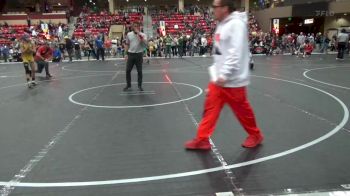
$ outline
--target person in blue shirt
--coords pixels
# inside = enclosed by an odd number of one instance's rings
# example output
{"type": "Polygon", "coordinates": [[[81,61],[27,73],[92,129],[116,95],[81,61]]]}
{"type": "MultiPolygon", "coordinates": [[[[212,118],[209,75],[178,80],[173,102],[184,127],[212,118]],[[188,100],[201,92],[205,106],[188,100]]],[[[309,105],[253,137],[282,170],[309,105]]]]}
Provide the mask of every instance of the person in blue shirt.
{"type": "Polygon", "coordinates": [[[0,45],[0,57],[4,56],[3,55],[4,45],[0,45]]]}
{"type": "Polygon", "coordinates": [[[95,39],[95,44],[97,51],[97,59],[98,61],[101,54],[102,60],[103,61],[105,60],[104,55],[104,43],[101,37],[102,36],[98,36],[96,40],[95,39]]]}
{"type": "Polygon", "coordinates": [[[62,54],[58,46],[56,45],[55,44],[53,55],[53,60],[51,61],[56,62],[61,62],[62,56],[62,54]]]}
{"type": "Polygon", "coordinates": [[[3,45],[2,48],[1,52],[2,50],[2,55],[4,59],[5,63],[6,62],[8,61],[9,53],[9,47],[7,45],[3,45]]]}

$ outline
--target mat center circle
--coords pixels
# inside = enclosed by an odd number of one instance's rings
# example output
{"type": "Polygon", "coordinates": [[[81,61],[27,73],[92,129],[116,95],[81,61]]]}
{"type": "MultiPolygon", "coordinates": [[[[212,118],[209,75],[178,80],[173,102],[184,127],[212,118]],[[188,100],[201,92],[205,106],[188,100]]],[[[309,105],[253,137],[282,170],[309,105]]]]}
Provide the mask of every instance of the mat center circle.
{"type": "Polygon", "coordinates": [[[124,92],[122,89],[125,85],[125,83],[119,83],[97,86],[84,89],[78,91],[74,93],[69,96],[69,101],[75,104],[88,107],[111,109],[141,108],[148,107],[160,106],[178,103],[183,101],[187,101],[195,98],[201,95],[203,91],[200,87],[190,84],[183,83],[155,82],[143,82],[145,91],[138,91],[137,88],[133,90],[124,92]],[[184,98],[180,99],[172,85],[176,85],[182,93],[184,98]],[[94,100],[92,97],[96,96],[96,92],[99,90],[101,90],[97,100],[94,100]]]}

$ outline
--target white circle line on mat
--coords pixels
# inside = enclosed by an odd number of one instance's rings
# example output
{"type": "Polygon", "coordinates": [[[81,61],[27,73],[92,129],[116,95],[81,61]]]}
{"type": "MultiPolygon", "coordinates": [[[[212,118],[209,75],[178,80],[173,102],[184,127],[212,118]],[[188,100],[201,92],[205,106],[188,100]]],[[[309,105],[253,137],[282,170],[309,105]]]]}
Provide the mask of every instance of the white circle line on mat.
{"type": "MultiPolygon", "coordinates": [[[[113,109],[117,109],[136,108],[142,108],[149,107],[160,106],[178,103],[183,101],[187,101],[195,98],[199,96],[203,93],[203,90],[199,87],[191,84],[181,83],[177,83],[173,82],[174,84],[181,85],[189,86],[197,89],[198,93],[195,95],[188,98],[169,102],[160,103],[156,104],[142,105],[122,106],[115,106],[101,105],[97,105],[82,103],[77,101],[73,99],[74,96],[80,93],[90,90],[105,87],[112,86],[125,85],[124,83],[120,83],[112,84],[105,85],[92,87],[80,90],[74,93],[69,96],[69,101],[75,104],[83,106],[98,108],[113,109]]],[[[142,82],[145,84],[171,84],[168,82],[142,82]]]]}
{"type": "MultiPolygon", "coordinates": [[[[86,70],[70,69],[66,67],[68,66],[64,66],[63,65],[62,70],[75,72],[92,73],[114,73],[118,71],[119,70],[107,70],[103,71],[99,70],[86,70]]],[[[143,69],[143,73],[156,73],[161,72],[165,69],[164,68],[162,69],[143,69]]],[[[179,68],[167,69],[169,71],[176,71],[180,69],[187,69],[187,67],[183,67],[179,68]]],[[[121,70],[123,71],[119,71],[122,73],[125,73],[125,71],[121,70]]]]}
{"type": "MultiPolygon", "coordinates": [[[[307,143],[291,149],[278,153],[264,157],[249,161],[233,164],[225,166],[221,166],[212,168],[179,173],[169,174],[154,176],[134,178],[124,179],[97,181],[73,182],[64,182],[48,183],[22,182],[13,186],[20,187],[29,187],[33,188],[52,187],[72,187],[91,186],[108,185],[123,184],[132,183],[153,181],[169,179],[184,177],[192,176],[214,172],[242,167],[259,163],[285,156],[303,150],[319,143],[329,138],[341,130],[345,125],[348,121],[349,117],[349,112],[346,105],[338,98],[334,95],[321,89],[312,86],[297,82],[276,78],[260,76],[252,76],[255,77],[276,80],[307,87],[327,95],[331,97],[340,104],[343,110],[344,114],[343,118],[339,124],[328,133],[314,140],[307,143]]],[[[0,182],[0,186],[11,186],[10,182],[0,182]]]]}
{"type": "Polygon", "coordinates": [[[332,69],[338,68],[349,67],[350,67],[350,66],[336,66],[338,67],[333,66],[331,67],[324,67],[320,68],[310,69],[304,72],[303,71],[303,76],[308,79],[313,81],[316,82],[331,86],[340,88],[350,90],[350,87],[347,87],[343,86],[330,83],[329,83],[322,81],[312,78],[311,77],[307,75],[307,73],[315,70],[332,69]]]}

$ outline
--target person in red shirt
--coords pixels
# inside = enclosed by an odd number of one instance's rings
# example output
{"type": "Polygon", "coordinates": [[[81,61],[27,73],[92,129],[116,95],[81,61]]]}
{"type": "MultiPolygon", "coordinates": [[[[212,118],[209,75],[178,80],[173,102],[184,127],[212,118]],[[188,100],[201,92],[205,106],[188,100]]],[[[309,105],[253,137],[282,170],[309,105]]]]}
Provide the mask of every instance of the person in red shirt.
{"type": "Polygon", "coordinates": [[[211,56],[212,54],[212,45],[213,43],[212,36],[209,36],[208,39],[208,47],[209,51],[208,51],[211,56]]]}
{"type": "Polygon", "coordinates": [[[310,56],[311,56],[311,54],[313,50],[313,46],[307,39],[304,49],[304,53],[303,57],[310,56]]]}
{"type": "Polygon", "coordinates": [[[49,71],[49,61],[52,61],[53,51],[50,47],[48,42],[47,41],[43,41],[42,44],[37,50],[35,58],[35,62],[36,62],[38,67],[37,69],[37,73],[41,73],[44,68],[45,68],[46,76],[47,79],[52,78],[52,76],[49,71]]]}
{"type": "Polygon", "coordinates": [[[110,38],[108,38],[106,39],[104,45],[105,43],[106,53],[109,57],[111,55],[112,43],[112,42],[110,38]]]}

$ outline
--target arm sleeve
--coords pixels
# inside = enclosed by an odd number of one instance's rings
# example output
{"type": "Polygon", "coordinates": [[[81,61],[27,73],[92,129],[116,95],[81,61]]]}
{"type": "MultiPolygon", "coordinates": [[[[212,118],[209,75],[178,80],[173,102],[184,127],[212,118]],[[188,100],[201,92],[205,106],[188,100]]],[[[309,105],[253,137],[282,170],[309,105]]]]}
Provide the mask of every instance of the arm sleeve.
{"type": "Polygon", "coordinates": [[[147,41],[147,37],[146,34],[142,34],[143,39],[142,40],[141,44],[145,47],[147,47],[148,43],[147,41]]]}
{"type": "Polygon", "coordinates": [[[130,44],[129,36],[127,35],[126,34],[125,44],[128,45],[130,44]]]}
{"type": "Polygon", "coordinates": [[[246,28],[244,23],[240,21],[234,21],[230,29],[230,33],[228,41],[230,42],[229,45],[226,57],[225,58],[224,64],[219,71],[219,77],[225,79],[225,80],[231,76],[234,72],[239,70],[240,68],[239,62],[242,55],[243,50],[244,46],[246,39],[243,37],[247,36],[246,33],[246,28]]]}
{"type": "Polygon", "coordinates": [[[40,46],[36,52],[36,55],[40,57],[41,57],[41,53],[42,49],[40,46]]]}

